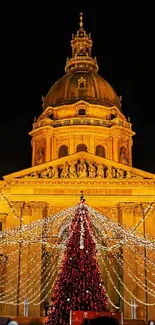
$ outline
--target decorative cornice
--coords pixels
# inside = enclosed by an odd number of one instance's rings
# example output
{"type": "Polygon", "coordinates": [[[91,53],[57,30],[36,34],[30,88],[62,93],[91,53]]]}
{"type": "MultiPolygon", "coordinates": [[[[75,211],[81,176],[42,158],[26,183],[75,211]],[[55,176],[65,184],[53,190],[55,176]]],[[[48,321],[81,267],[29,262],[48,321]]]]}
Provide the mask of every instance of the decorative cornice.
{"type": "Polygon", "coordinates": [[[38,179],[32,178],[28,179],[24,178],[19,178],[21,179],[13,179],[4,181],[7,187],[8,190],[10,186],[23,185],[32,185],[33,187],[42,186],[51,187],[55,185],[56,186],[64,185],[65,186],[76,186],[80,185],[87,186],[101,186],[105,187],[107,186],[116,187],[120,186],[125,187],[135,187],[139,186],[148,187],[155,187],[155,180],[147,179],[148,180],[143,179],[139,180],[140,179],[132,179],[128,180],[124,179],[125,180],[113,179],[109,180],[103,179],[102,180],[98,179],[73,179],[48,179],[36,178],[38,179]]]}

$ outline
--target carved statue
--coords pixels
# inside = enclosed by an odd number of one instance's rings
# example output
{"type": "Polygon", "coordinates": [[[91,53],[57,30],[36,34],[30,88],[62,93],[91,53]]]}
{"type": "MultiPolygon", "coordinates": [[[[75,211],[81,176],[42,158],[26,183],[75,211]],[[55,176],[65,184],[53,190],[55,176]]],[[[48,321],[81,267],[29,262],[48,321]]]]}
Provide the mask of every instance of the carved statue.
{"type": "Polygon", "coordinates": [[[68,162],[64,162],[66,163],[63,165],[60,177],[63,178],[68,178],[69,176],[69,166],[68,162]]]}
{"type": "Polygon", "coordinates": [[[120,102],[120,106],[122,106],[122,95],[120,95],[119,98],[120,102]]]}
{"type": "Polygon", "coordinates": [[[45,96],[42,95],[42,106],[44,109],[45,96]]]}
{"type": "Polygon", "coordinates": [[[77,171],[78,177],[84,178],[82,177],[87,177],[87,167],[83,158],[82,160],[81,158],[80,162],[77,167],[77,171]]]}
{"type": "Polygon", "coordinates": [[[113,166],[107,166],[100,164],[98,165],[94,163],[96,162],[91,162],[85,161],[82,157],[82,159],[70,163],[70,165],[67,161],[64,165],[56,166],[50,166],[40,171],[35,171],[30,174],[23,176],[25,178],[75,178],[79,177],[80,178],[84,178],[88,177],[92,179],[95,178],[102,179],[100,178],[105,178],[109,179],[118,178],[122,179],[124,178],[129,179],[134,178],[143,179],[144,177],[140,175],[135,171],[126,170],[122,168],[116,168],[113,166]],[[60,168],[60,172],[59,174],[59,170],[60,168]]]}
{"type": "Polygon", "coordinates": [[[119,178],[124,178],[124,170],[120,168],[118,169],[117,170],[116,177],[119,178]]]}
{"type": "Polygon", "coordinates": [[[44,148],[40,147],[42,148],[39,148],[37,153],[36,162],[39,166],[41,164],[44,162],[44,148]]]}
{"type": "Polygon", "coordinates": [[[125,148],[121,148],[120,151],[120,163],[127,165],[128,164],[128,160],[126,156],[126,151],[125,153],[123,149],[125,148]]]}
{"type": "Polygon", "coordinates": [[[72,162],[69,167],[69,176],[70,178],[74,178],[78,176],[77,175],[75,164],[76,163],[72,162]]]}
{"type": "Polygon", "coordinates": [[[112,178],[115,178],[116,176],[116,171],[114,167],[112,167],[112,178]]]}
{"type": "Polygon", "coordinates": [[[120,162],[127,165],[128,163],[128,161],[124,153],[123,152],[120,156],[120,162]]]}
{"type": "Polygon", "coordinates": [[[127,171],[126,175],[126,179],[127,177],[128,179],[132,177],[132,175],[131,171],[127,171]]]}
{"type": "Polygon", "coordinates": [[[90,162],[89,163],[88,169],[89,173],[89,178],[95,178],[96,176],[96,168],[94,164],[90,162]]]}
{"type": "Polygon", "coordinates": [[[39,177],[38,172],[35,171],[31,173],[30,176],[30,177],[37,178],[39,177]]]}
{"type": "Polygon", "coordinates": [[[97,178],[104,178],[104,166],[102,165],[98,165],[97,170],[97,178]]]}
{"type": "Polygon", "coordinates": [[[112,167],[108,167],[106,171],[106,178],[112,178],[113,176],[112,171],[112,167]]]}
{"type": "Polygon", "coordinates": [[[52,178],[52,168],[50,167],[48,168],[47,169],[49,179],[50,178],[52,178]]]}
{"type": "Polygon", "coordinates": [[[43,169],[45,170],[41,171],[40,176],[42,178],[48,178],[49,176],[48,169],[43,169]]]}
{"type": "Polygon", "coordinates": [[[143,177],[142,176],[137,174],[136,172],[134,175],[135,179],[136,178],[142,179],[143,177]]]}
{"type": "Polygon", "coordinates": [[[42,178],[52,178],[52,169],[49,167],[41,171],[40,176],[42,178]]]}
{"type": "Polygon", "coordinates": [[[50,171],[52,179],[53,178],[58,178],[58,167],[57,166],[53,166],[51,170],[50,171]]]}

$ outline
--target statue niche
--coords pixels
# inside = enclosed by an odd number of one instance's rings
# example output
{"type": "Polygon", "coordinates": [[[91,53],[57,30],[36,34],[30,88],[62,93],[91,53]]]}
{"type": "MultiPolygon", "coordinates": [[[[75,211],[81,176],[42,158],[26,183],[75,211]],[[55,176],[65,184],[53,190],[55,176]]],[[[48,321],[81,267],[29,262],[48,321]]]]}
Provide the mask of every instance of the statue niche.
{"type": "Polygon", "coordinates": [[[39,165],[43,163],[44,163],[44,148],[42,147],[38,147],[37,151],[36,160],[36,164],[39,165]]]}
{"type": "Polygon", "coordinates": [[[119,159],[120,163],[127,165],[128,163],[128,155],[127,148],[123,146],[121,147],[120,148],[120,152],[119,159]]]}

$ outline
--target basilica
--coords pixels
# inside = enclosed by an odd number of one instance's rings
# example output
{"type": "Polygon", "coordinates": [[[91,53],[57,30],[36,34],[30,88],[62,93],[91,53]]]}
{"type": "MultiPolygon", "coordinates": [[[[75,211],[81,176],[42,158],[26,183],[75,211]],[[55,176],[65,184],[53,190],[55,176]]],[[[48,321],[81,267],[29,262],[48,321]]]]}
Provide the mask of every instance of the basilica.
{"type": "MultiPolygon", "coordinates": [[[[83,27],[83,15],[80,14],[79,28],[76,34],[72,34],[71,45],[71,57],[66,60],[65,75],[50,88],[46,96],[42,98],[42,110],[39,116],[35,118],[30,132],[32,151],[32,166],[22,170],[4,176],[0,184],[1,195],[0,200],[0,226],[1,234],[0,241],[3,240],[3,233],[24,226],[36,223],[50,216],[58,215],[79,203],[80,194],[81,190],[88,205],[100,215],[106,216],[112,223],[123,227],[127,233],[137,234],[138,238],[145,238],[152,243],[155,235],[155,175],[147,171],[140,170],[132,166],[132,150],[134,133],[130,119],[124,116],[121,105],[121,98],[107,81],[97,73],[99,69],[96,57],[92,57],[93,40],[83,27]]],[[[135,241],[131,249],[121,246],[121,251],[117,252],[118,260],[114,259],[116,252],[108,252],[108,257],[104,256],[106,262],[101,267],[104,282],[113,308],[118,307],[122,310],[125,318],[131,318],[133,300],[136,304],[136,318],[143,319],[152,319],[155,314],[155,270],[153,271],[155,259],[153,250],[141,246],[138,252],[135,241]]],[[[0,287],[0,315],[23,315],[23,299],[25,294],[29,298],[32,286],[21,298],[26,265],[29,265],[28,275],[30,278],[33,264],[39,262],[40,249],[34,248],[29,248],[29,253],[22,253],[23,246],[19,248],[20,240],[16,244],[17,255],[13,266],[11,261],[13,254],[11,243],[7,251],[5,245],[0,245],[0,274],[3,280],[0,287]],[[23,262],[36,252],[33,261],[23,262]],[[10,299],[12,292],[17,297],[16,301],[10,299]],[[16,271],[16,275],[12,279],[10,274],[16,271]]],[[[38,274],[33,278],[38,279],[33,287],[33,298],[37,294],[38,303],[30,304],[29,309],[29,315],[43,316],[42,298],[41,281],[38,274]]],[[[57,240],[57,228],[55,220],[55,235],[54,244],[57,240]]],[[[37,269],[42,273],[41,266],[37,269]]],[[[12,238],[16,236],[14,232],[12,238]]]]}

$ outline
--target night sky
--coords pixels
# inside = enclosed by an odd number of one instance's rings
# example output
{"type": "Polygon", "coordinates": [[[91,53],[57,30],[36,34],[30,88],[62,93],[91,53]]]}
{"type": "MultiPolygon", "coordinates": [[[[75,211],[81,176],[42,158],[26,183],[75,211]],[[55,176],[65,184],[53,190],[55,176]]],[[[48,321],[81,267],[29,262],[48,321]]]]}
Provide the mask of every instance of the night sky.
{"type": "Polygon", "coordinates": [[[94,4],[90,6],[76,6],[75,3],[57,2],[54,9],[51,1],[39,7],[34,8],[21,2],[20,6],[5,4],[1,10],[0,36],[1,42],[1,69],[0,73],[1,83],[1,101],[0,136],[1,140],[0,161],[0,178],[5,175],[31,166],[31,138],[28,134],[31,130],[34,117],[38,117],[42,110],[42,95],[45,96],[52,85],[65,74],[64,68],[67,56],[71,56],[70,42],[72,33],[76,33],[79,27],[79,12],[84,12],[84,29],[91,34],[93,42],[93,56],[97,57],[99,68],[99,74],[113,86],[118,96],[122,95],[122,108],[123,114],[131,119],[132,127],[136,134],[133,139],[133,166],[150,172],[155,173],[155,74],[154,31],[154,9],[146,3],[134,6],[130,1],[123,1],[123,4],[108,2],[103,2],[101,6],[94,4]]]}

